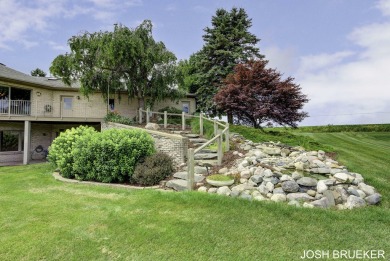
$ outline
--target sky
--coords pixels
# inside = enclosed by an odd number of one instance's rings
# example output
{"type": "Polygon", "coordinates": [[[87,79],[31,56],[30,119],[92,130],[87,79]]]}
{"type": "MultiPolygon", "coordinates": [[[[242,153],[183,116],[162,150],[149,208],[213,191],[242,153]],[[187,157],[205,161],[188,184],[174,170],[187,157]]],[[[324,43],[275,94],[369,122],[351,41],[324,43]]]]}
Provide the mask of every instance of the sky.
{"type": "Polygon", "coordinates": [[[283,73],[283,77],[292,76],[310,100],[303,109],[310,115],[298,125],[357,124],[390,123],[390,0],[219,0],[32,0],[0,0],[0,63],[17,70],[29,74],[34,68],[40,68],[49,73],[49,67],[55,57],[68,51],[67,39],[86,31],[91,32],[113,30],[113,25],[117,23],[133,28],[146,19],[152,20],[154,38],[165,43],[166,47],[176,55],[178,59],[188,59],[191,54],[200,50],[204,43],[202,37],[204,28],[211,26],[211,18],[219,7],[229,10],[233,7],[243,7],[252,21],[251,32],[261,39],[258,46],[269,62],[269,67],[274,68],[283,73]]]}

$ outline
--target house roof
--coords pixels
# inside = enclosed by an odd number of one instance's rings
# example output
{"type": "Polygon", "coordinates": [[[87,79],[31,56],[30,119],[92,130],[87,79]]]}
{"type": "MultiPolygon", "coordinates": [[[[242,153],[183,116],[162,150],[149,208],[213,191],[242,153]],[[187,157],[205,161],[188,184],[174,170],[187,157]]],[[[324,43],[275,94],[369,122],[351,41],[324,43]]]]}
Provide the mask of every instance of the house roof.
{"type": "MultiPolygon", "coordinates": [[[[79,90],[80,86],[78,82],[74,83],[71,87],[63,83],[61,79],[53,77],[38,77],[29,75],[18,71],[8,67],[0,62],[0,80],[4,80],[17,83],[25,84],[31,86],[41,87],[49,89],[68,90],[79,90]]],[[[188,93],[185,95],[189,98],[196,98],[196,94],[188,93]]]]}
{"type": "Polygon", "coordinates": [[[37,77],[26,74],[13,69],[8,67],[0,62],[0,78],[9,81],[19,83],[23,83],[29,85],[52,89],[55,88],[55,89],[78,90],[80,86],[77,84],[71,87],[63,83],[60,78],[48,77],[37,77]]]}

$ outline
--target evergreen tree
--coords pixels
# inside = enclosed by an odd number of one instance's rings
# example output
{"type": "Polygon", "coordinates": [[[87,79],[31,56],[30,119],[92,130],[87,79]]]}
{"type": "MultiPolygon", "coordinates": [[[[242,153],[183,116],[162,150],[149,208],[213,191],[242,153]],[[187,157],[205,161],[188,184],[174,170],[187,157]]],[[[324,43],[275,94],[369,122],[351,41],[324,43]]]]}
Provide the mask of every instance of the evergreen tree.
{"type": "Polygon", "coordinates": [[[205,43],[201,51],[196,54],[200,60],[199,66],[198,81],[199,88],[197,90],[198,106],[199,109],[214,116],[217,112],[213,99],[224,79],[232,72],[235,65],[240,63],[244,63],[249,60],[263,58],[256,45],[260,40],[253,34],[249,32],[252,22],[243,8],[234,8],[229,12],[223,9],[218,9],[212,19],[212,26],[204,28],[205,34],[203,37],[205,43]]]}
{"type": "Polygon", "coordinates": [[[42,69],[38,68],[35,69],[30,72],[31,76],[41,77],[45,77],[46,75],[46,74],[42,69]]]}

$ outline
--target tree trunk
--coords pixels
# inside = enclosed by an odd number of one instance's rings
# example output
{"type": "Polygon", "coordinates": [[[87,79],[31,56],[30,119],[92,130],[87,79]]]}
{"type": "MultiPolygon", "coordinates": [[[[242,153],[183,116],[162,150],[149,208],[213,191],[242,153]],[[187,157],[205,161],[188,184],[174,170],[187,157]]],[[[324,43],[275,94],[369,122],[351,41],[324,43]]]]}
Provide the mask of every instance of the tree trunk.
{"type": "Polygon", "coordinates": [[[227,115],[227,119],[229,124],[233,124],[233,114],[230,112],[228,112],[227,115]]]}

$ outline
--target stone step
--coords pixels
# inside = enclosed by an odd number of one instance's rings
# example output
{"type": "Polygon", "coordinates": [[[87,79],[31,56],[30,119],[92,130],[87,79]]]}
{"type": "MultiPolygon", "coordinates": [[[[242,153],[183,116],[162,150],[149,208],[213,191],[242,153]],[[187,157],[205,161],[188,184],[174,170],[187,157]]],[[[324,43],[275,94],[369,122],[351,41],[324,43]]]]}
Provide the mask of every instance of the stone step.
{"type": "Polygon", "coordinates": [[[204,153],[208,153],[212,154],[213,153],[217,153],[217,151],[215,150],[207,149],[203,149],[201,150],[197,153],[202,153],[200,154],[204,153]]]}
{"type": "Polygon", "coordinates": [[[193,143],[204,143],[208,142],[208,140],[203,138],[190,138],[189,141],[193,143]]]}
{"type": "Polygon", "coordinates": [[[182,134],[182,135],[191,139],[195,139],[200,137],[200,135],[199,134],[185,133],[187,134],[182,134]]]}
{"type": "Polygon", "coordinates": [[[190,131],[186,131],[180,130],[181,131],[172,130],[174,131],[170,131],[174,134],[179,134],[185,136],[189,135],[192,133],[190,131]]]}
{"type": "MultiPolygon", "coordinates": [[[[186,172],[176,172],[173,176],[173,177],[178,179],[187,180],[188,178],[188,173],[186,172]]],[[[195,174],[194,177],[194,182],[199,183],[197,182],[202,182],[205,178],[206,177],[200,174],[195,174]]]]}
{"type": "Polygon", "coordinates": [[[188,182],[186,180],[178,179],[172,179],[174,180],[170,180],[166,183],[166,187],[171,188],[172,188],[177,191],[181,191],[188,190],[188,182]]]}
{"type": "MultiPolygon", "coordinates": [[[[208,174],[207,171],[206,167],[202,166],[195,166],[194,168],[195,174],[203,174],[207,175],[208,174]]],[[[185,171],[189,170],[188,169],[188,167],[186,166],[182,169],[185,171]]]]}
{"type": "MultiPolygon", "coordinates": [[[[218,165],[218,161],[216,160],[196,160],[196,164],[200,166],[203,166],[205,164],[210,164],[212,166],[218,165]]],[[[210,174],[212,174],[211,172],[210,174]]]]}
{"type": "Polygon", "coordinates": [[[217,159],[218,155],[214,153],[198,153],[194,155],[194,159],[197,160],[208,160],[217,159]]]}

